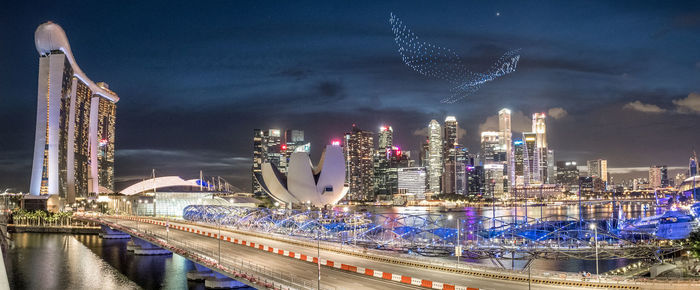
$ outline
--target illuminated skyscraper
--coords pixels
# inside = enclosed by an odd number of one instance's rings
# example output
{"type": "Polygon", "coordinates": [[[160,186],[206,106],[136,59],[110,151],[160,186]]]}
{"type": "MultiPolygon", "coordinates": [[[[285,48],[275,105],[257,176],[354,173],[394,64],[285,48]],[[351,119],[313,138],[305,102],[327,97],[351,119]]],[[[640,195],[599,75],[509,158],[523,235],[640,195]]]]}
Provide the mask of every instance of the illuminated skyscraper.
{"type": "Polygon", "coordinates": [[[525,171],[526,165],[525,163],[526,159],[524,158],[525,154],[525,144],[522,139],[518,139],[513,141],[513,169],[515,177],[514,181],[513,186],[518,185],[523,185],[525,182],[525,171]]]}
{"type": "Polygon", "coordinates": [[[443,131],[443,162],[442,187],[442,193],[455,193],[457,179],[456,181],[457,162],[456,164],[457,154],[456,148],[458,145],[458,138],[457,134],[458,130],[458,122],[454,116],[448,116],[445,120],[443,131]]]}
{"type": "Polygon", "coordinates": [[[577,163],[574,161],[558,161],[556,164],[557,179],[556,183],[563,186],[567,189],[572,190],[573,188],[578,186],[579,176],[579,171],[577,167],[577,163]]]}
{"type": "Polygon", "coordinates": [[[65,33],[59,25],[48,22],[39,26],[35,33],[35,43],[39,56],[38,97],[35,142],[30,190],[31,195],[50,194],[65,198],[68,203],[74,203],[76,196],[84,196],[89,193],[114,192],[114,132],[117,96],[105,83],[94,83],[79,68],[73,55],[65,33]]]}
{"type": "Polygon", "coordinates": [[[544,183],[548,182],[549,173],[547,172],[548,168],[548,149],[546,132],[545,113],[534,113],[532,119],[532,132],[535,133],[536,138],[537,158],[531,156],[538,164],[537,181],[544,183]]]}
{"type": "Polygon", "coordinates": [[[505,188],[507,181],[507,175],[504,174],[506,161],[506,152],[502,150],[500,137],[502,136],[501,132],[487,131],[481,133],[481,150],[485,182],[484,195],[488,197],[504,198],[505,188]]]}
{"type": "Polygon", "coordinates": [[[380,129],[378,136],[378,146],[379,150],[390,148],[393,146],[393,128],[390,126],[381,126],[380,129]]]}
{"type": "Polygon", "coordinates": [[[693,177],[697,175],[698,175],[697,170],[697,157],[694,150],[692,157],[690,157],[689,164],[689,169],[688,174],[689,172],[689,177],[693,177]]]}
{"type": "Polygon", "coordinates": [[[399,193],[403,194],[414,195],[416,200],[425,200],[426,182],[426,172],[424,167],[405,167],[397,169],[398,188],[399,193]]]}
{"type": "Polygon", "coordinates": [[[373,183],[374,172],[373,171],[373,133],[361,130],[353,124],[352,131],[345,134],[344,138],[345,142],[344,147],[346,163],[346,172],[347,176],[346,181],[349,185],[350,189],[345,198],[349,200],[364,201],[374,200],[373,183]]]}
{"type": "Polygon", "coordinates": [[[524,173],[524,184],[528,185],[532,183],[539,184],[537,183],[542,183],[540,167],[540,150],[537,149],[537,140],[536,133],[532,132],[524,132],[523,135],[524,146],[523,151],[523,161],[524,165],[523,169],[524,173]]]}
{"type": "Polygon", "coordinates": [[[499,138],[500,132],[486,131],[481,133],[481,160],[483,164],[491,164],[498,163],[501,161],[499,156],[500,152],[500,142],[499,138]]]}
{"type": "Polygon", "coordinates": [[[374,184],[374,192],[375,196],[381,196],[385,197],[390,194],[393,194],[392,190],[394,181],[395,174],[390,174],[390,162],[392,157],[393,133],[393,128],[390,126],[380,126],[378,134],[378,147],[373,156],[374,176],[373,180],[374,184]]]}
{"type": "Polygon", "coordinates": [[[439,123],[435,120],[431,120],[428,129],[429,129],[428,144],[427,168],[428,176],[428,191],[435,193],[440,193],[441,179],[443,167],[443,154],[442,150],[443,148],[441,132],[439,123]]]}
{"type": "Polygon", "coordinates": [[[282,171],[286,171],[286,166],[281,166],[282,154],[281,133],[279,129],[270,129],[265,131],[258,129],[254,129],[253,150],[252,181],[252,192],[259,196],[264,194],[264,191],[260,183],[262,176],[262,164],[268,162],[274,165],[282,171]]]}
{"type": "Polygon", "coordinates": [[[589,177],[598,178],[602,180],[603,182],[607,182],[608,180],[607,164],[607,160],[599,159],[595,160],[589,160],[587,163],[589,177]]]}
{"type": "Polygon", "coordinates": [[[555,184],[556,182],[556,171],[554,157],[554,151],[552,150],[547,150],[546,160],[546,164],[547,168],[546,173],[547,173],[546,178],[543,182],[544,183],[551,184],[555,184]]]}
{"type": "Polygon", "coordinates": [[[649,170],[649,184],[650,188],[654,189],[669,186],[668,171],[666,165],[658,165],[656,166],[651,166],[649,170]]]}
{"type": "Polygon", "coordinates": [[[506,172],[509,186],[515,183],[515,178],[514,161],[513,159],[514,153],[512,149],[512,141],[511,118],[511,111],[505,108],[499,111],[499,143],[501,150],[505,152],[506,156],[506,172]]]}
{"type": "Polygon", "coordinates": [[[296,152],[303,152],[310,153],[310,146],[312,145],[304,140],[304,131],[300,130],[292,130],[290,129],[285,131],[284,140],[280,146],[280,159],[278,169],[283,173],[287,173],[287,171],[290,160],[291,155],[296,152]]]}

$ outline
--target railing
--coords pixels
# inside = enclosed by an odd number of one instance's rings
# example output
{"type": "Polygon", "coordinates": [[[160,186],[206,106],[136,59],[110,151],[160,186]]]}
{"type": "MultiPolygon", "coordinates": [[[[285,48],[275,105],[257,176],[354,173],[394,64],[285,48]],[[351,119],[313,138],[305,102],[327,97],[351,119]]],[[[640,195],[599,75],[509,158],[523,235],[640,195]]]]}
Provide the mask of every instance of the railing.
{"type": "Polygon", "coordinates": [[[68,227],[75,227],[92,228],[99,227],[99,224],[90,221],[78,220],[74,219],[71,217],[65,217],[58,219],[50,219],[42,217],[14,217],[12,225],[16,226],[31,227],[55,227],[59,228],[68,227]]]}
{"type": "MultiPolygon", "coordinates": [[[[251,232],[224,226],[227,231],[259,238],[279,241],[311,248],[316,248],[319,243],[321,250],[352,255],[378,261],[409,266],[416,266],[430,269],[467,274],[480,274],[494,276],[503,276],[521,279],[564,281],[573,282],[598,282],[598,277],[583,277],[578,273],[531,269],[529,277],[527,269],[519,270],[512,270],[483,266],[471,263],[461,263],[441,261],[431,258],[409,255],[401,253],[393,253],[389,255],[377,250],[357,247],[346,244],[340,249],[338,243],[305,239],[297,237],[293,238],[279,234],[255,232],[251,232]]],[[[599,281],[603,284],[599,287],[606,287],[606,284],[629,285],[640,286],[649,285],[654,281],[643,281],[616,276],[601,275],[599,281]]],[[[217,225],[206,223],[197,223],[179,219],[160,219],[180,223],[213,228],[217,228],[217,225]]],[[[676,281],[681,283],[686,281],[676,281]]]]}
{"type": "MultiPolygon", "coordinates": [[[[290,273],[272,269],[263,265],[257,264],[248,260],[229,257],[220,254],[216,247],[205,243],[199,243],[187,240],[182,241],[171,239],[165,229],[155,231],[146,229],[142,230],[138,227],[138,222],[119,222],[118,225],[129,228],[131,231],[156,238],[167,245],[177,248],[185,250],[195,255],[200,256],[213,263],[213,268],[227,269],[231,269],[236,272],[234,276],[244,278],[254,276],[256,280],[263,281],[269,284],[274,288],[285,289],[291,286],[300,289],[317,289],[317,281],[300,278],[290,273]],[[127,225],[127,223],[136,223],[136,225],[127,225]]],[[[321,290],[336,290],[336,287],[322,284],[321,290]]]]}

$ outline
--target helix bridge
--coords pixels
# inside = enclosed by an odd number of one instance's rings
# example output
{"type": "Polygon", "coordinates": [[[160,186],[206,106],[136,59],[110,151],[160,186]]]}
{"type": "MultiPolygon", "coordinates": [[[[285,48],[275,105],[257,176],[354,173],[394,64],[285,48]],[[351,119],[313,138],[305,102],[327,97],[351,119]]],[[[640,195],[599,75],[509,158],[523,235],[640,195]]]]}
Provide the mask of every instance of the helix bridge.
{"type": "Polygon", "coordinates": [[[610,219],[602,220],[581,220],[567,216],[548,216],[540,219],[515,215],[491,217],[476,216],[453,219],[451,215],[440,213],[403,214],[391,213],[349,212],[337,209],[327,211],[251,208],[217,205],[191,205],[184,208],[183,219],[190,221],[208,223],[243,231],[280,235],[296,238],[337,243],[341,246],[346,244],[372,249],[401,252],[425,256],[444,257],[455,256],[455,249],[462,249],[462,256],[469,259],[514,259],[519,260],[546,259],[595,259],[595,240],[599,248],[598,254],[600,259],[658,259],[682,250],[694,219],[690,216],[674,211],[668,211],[661,216],[626,221],[610,219]]]}

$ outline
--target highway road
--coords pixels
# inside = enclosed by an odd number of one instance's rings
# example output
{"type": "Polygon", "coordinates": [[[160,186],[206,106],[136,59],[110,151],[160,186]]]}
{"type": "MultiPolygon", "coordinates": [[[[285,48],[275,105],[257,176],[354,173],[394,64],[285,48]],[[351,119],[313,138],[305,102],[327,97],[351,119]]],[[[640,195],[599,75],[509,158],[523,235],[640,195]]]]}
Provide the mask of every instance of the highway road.
{"type": "MultiPolygon", "coordinates": [[[[528,283],[484,278],[442,271],[370,260],[360,257],[321,250],[321,257],[335,262],[418,278],[456,285],[484,289],[528,289],[528,283]]],[[[317,276],[317,265],[312,263],[299,260],[228,242],[221,242],[221,253],[223,257],[233,257],[249,260],[272,269],[277,269],[300,278],[316,282],[317,276]]],[[[322,266],[322,283],[327,286],[342,289],[426,289],[421,287],[377,278],[322,266]]],[[[307,255],[317,257],[317,248],[311,247],[231,232],[222,227],[223,235],[307,255]]],[[[215,259],[218,251],[218,239],[206,237],[192,233],[171,229],[168,234],[170,238],[176,241],[183,241],[194,242],[212,252],[215,259]]],[[[118,223],[123,226],[157,232],[165,236],[165,227],[158,225],[106,217],[105,220],[118,223]]],[[[171,222],[171,225],[179,225],[215,233],[218,231],[214,228],[183,223],[171,222]]],[[[536,284],[531,284],[532,289],[573,289],[569,287],[536,284]]]]}
{"type": "MultiPolygon", "coordinates": [[[[318,269],[316,264],[295,259],[228,242],[221,241],[221,252],[222,258],[231,257],[250,261],[261,266],[280,271],[287,277],[291,275],[295,277],[307,280],[313,283],[313,288],[317,287],[318,269]]],[[[356,274],[327,267],[321,267],[322,288],[339,289],[421,289],[421,287],[392,281],[379,279],[363,275],[356,274]]],[[[218,259],[219,240],[212,238],[172,229],[166,234],[165,227],[146,223],[138,223],[134,221],[111,219],[105,218],[105,220],[143,232],[153,232],[172,241],[186,241],[192,244],[196,244],[196,248],[212,253],[209,257],[218,259]]]]}

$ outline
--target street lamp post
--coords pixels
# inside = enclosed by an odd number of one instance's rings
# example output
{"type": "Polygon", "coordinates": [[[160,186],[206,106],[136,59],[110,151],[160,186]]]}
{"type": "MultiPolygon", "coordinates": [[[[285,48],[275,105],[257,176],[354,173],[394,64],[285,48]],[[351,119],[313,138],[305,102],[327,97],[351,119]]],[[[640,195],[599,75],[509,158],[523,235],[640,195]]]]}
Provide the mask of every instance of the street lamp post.
{"type": "Polygon", "coordinates": [[[221,232],[221,221],[219,218],[218,223],[218,252],[219,264],[221,264],[221,239],[222,241],[221,232]]]}
{"type": "MultiPolygon", "coordinates": [[[[457,228],[457,243],[455,246],[455,255],[457,259],[456,269],[457,268],[459,267],[460,258],[462,253],[462,250],[460,240],[460,229],[461,219],[458,219],[457,228]]],[[[448,220],[452,220],[454,218],[453,217],[450,213],[448,216],[448,220]]]]}
{"type": "MultiPolygon", "coordinates": [[[[318,277],[318,290],[322,289],[321,288],[321,266],[320,247],[320,233],[321,229],[320,226],[317,230],[317,257],[318,277]]],[[[320,209],[319,208],[318,217],[320,223],[321,219],[322,214],[320,209]]]]}
{"type": "Polygon", "coordinates": [[[596,259],[596,274],[598,282],[600,282],[599,270],[598,261],[598,249],[597,232],[597,228],[596,224],[592,224],[591,223],[590,228],[594,230],[595,251],[596,259]]]}

